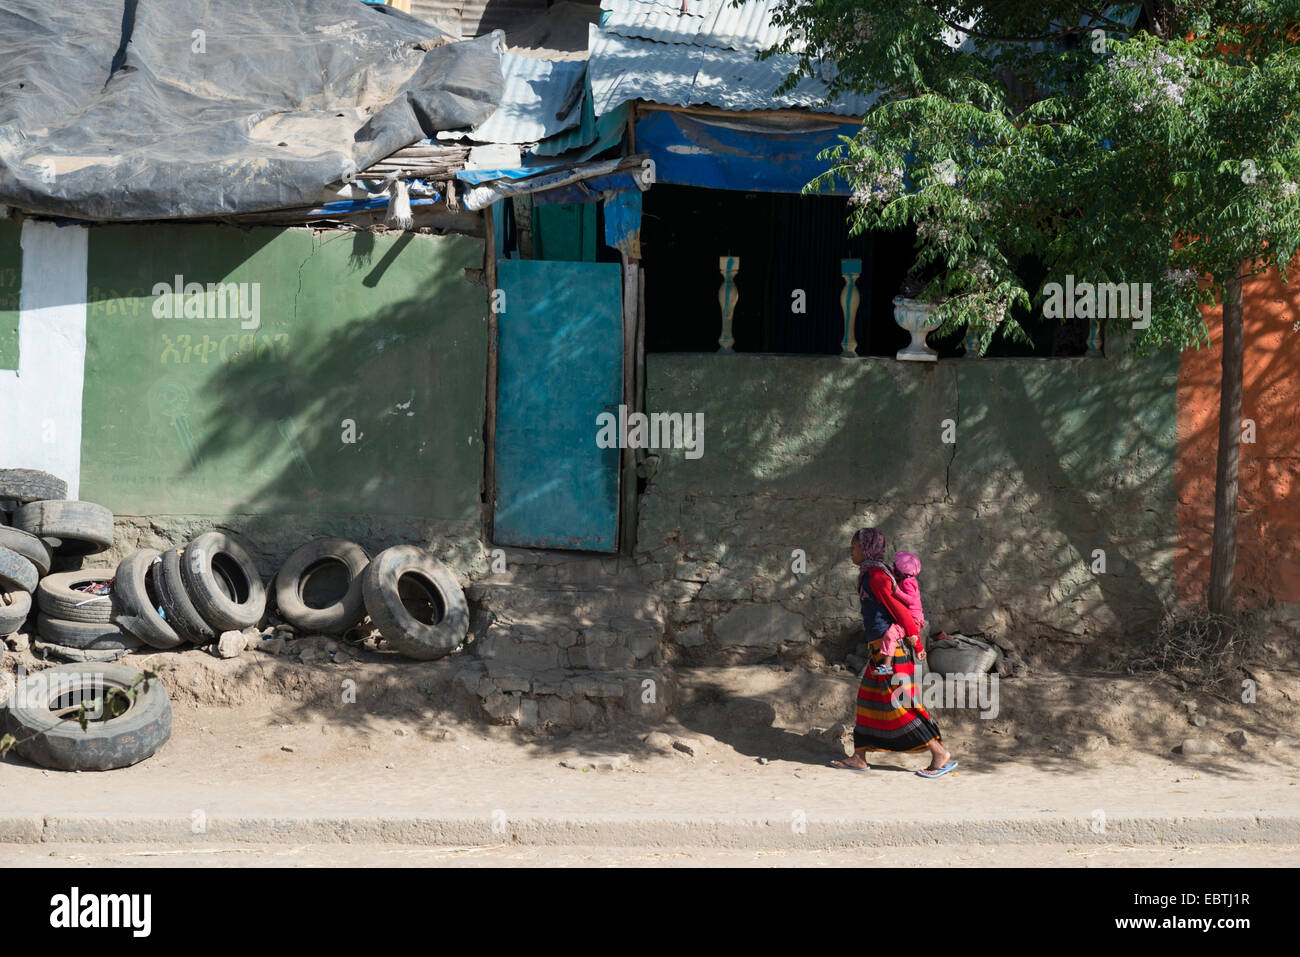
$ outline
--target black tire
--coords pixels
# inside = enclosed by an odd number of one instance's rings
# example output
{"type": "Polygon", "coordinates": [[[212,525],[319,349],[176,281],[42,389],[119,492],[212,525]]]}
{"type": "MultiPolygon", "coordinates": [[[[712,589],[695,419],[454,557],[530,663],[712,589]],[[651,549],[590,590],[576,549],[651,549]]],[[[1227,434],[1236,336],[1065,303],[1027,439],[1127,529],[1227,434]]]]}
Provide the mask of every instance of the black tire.
{"type": "Polygon", "coordinates": [[[411,545],[400,545],[384,550],[372,560],[362,577],[365,608],[384,639],[401,654],[419,660],[433,660],[447,655],[463,642],[468,631],[469,615],[464,593],[450,570],[426,549],[411,545]]]}
{"type": "Polygon", "coordinates": [[[115,610],[113,620],[124,630],[153,648],[164,649],[176,648],[185,640],[158,612],[157,592],[155,575],[161,570],[160,553],[153,549],[140,549],[118,564],[113,589],[115,610]]]}
{"type": "Polygon", "coordinates": [[[141,642],[135,637],[123,632],[118,625],[111,623],[72,621],[53,618],[44,613],[39,613],[37,619],[37,631],[42,640],[48,643],[74,648],[99,650],[134,649],[141,646],[141,642]]]}
{"type": "Polygon", "coordinates": [[[370,559],[362,547],[350,541],[330,538],[311,542],[292,552],[275,577],[275,599],[279,613],[287,622],[308,633],[340,634],[359,623],[366,614],[361,579],[370,559]],[[308,605],[304,596],[309,580],[325,568],[346,572],[347,580],[342,592],[330,604],[319,607],[308,605]]]}
{"type": "Polygon", "coordinates": [[[138,669],[116,664],[100,664],[88,668],[84,665],[56,666],[29,676],[16,686],[4,718],[6,730],[18,740],[14,747],[21,756],[41,766],[67,770],[106,770],[133,765],[155,754],[171,736],[172,712],[167,691],[156,677],[138,685],[132,705],[123,715],[109,719],[89,722],[84,731],[76,720],[59,720],[49,705],[78,693],[88,697],[114,687],[125,691],[141,678],[138,669]]]}
{"type": "Polygon", "coordinates": [[[218,634],[204,620],[189,597],[182,580],[181,567],[182,549],[176,548],[163,553],[161,566],[155,571],[155,584],[165,616],[165,619],[182,638],[196,645],[206,645],[217,640],[218,634]]]}
{"type": "Polygon", "coordinates": [[[19,590],[10,592],[0,592],[0,636],[5,636],[19,632],[31,611],[32,604],[31,595],[27,592],[19,590]]]}
{"type": "Polygon", "coordinates": [[[18,590],[30,593],[35,590],[40,577],[35,565],[23,555],[0,544],[0,590],[18,590]]]}
{"type": "Polygon", "coordinates": [[[217,631],[242,630],[258,623],[265,611],[266,591],[256,566],[244,548],[229,535],[213,531],[202,534],[185,547],[180,560],[181,575],[186,592],[203,620],[217,631]]]}
{"type": "Polygon", "coordinates": [[[17,552],[32,562],[41,576],[48,574],[53,560],[52,550],[42,539],[18,528],[0,527],[0,545],[17,552]]]}
{"type": "Polygon", "coordinates": [[[113,538],[113,513],[106,508],[95,503],[74,501],[36,501],[25,505],[15,513],[14,523],[17,527],[45,539],[52,548],[69,555],[84,555],[102,551],[112,546],[113,538]]]}
{"type": "Polygon", "coordinates": [[[114,609],[114,597],[112,591],[102,596],[95,596],[76,590],[74,586],[97,582],[112,582],[116,573],[116,569],[109,567],[97,567],[80,570],[64,572],[48,575],[41,580],[35,593],[40,611],[53,618],[79,622],[106,623],[112,621],[114,609]]]}
{"type": "Polygon", "coordinates": [[[123,649],[134,650],[142,647],[142,642],[112,622],[95,622],[73,621],[55,618],[38,611],[36,622],[36,633],[45,643],[83,650],[98,650],[102,651],[123,649]]]}
{"type": "Polygon", "coordinates": [[[131,649],[122,648],[97,650],[72,648],[36,639],[31,642],[32,649],[45,661],[52,657],[67,662],[110,662],[119,660],[129,654],[131,649]]]}
{"type": "Polygon", "coordinates": [[[67,483],[50,473],[31,469],[0,469],[0,499],[13,501],[22,504],[43,500],[64,500],[67,495],[67,483]]]}

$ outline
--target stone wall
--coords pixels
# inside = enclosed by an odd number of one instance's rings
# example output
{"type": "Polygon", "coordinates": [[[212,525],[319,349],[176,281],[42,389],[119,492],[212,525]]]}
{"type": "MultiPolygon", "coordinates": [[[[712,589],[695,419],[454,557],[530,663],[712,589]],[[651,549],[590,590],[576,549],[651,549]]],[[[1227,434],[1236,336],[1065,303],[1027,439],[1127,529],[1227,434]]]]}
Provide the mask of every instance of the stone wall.
{"type": "Polygon", "coordinates": [[[669,631],[690,660],[705,661],[724,651],[757,654],[861,629],[849,546],[854,529],[873,525],[885,530],[889,552],[903,548],[920,555],[926,615],[933,629],[1024,636],[1101,636],[1153,624],[1173,592],[1175,401],[1176,359],[974,359],[925,364],[870,358],[662,354],[648,356],[647,408],[652,412],[704,412],[704,455],[692,461],[680,450],[661,450],[640,504],[637,557],[666,602],[669,631]]]}

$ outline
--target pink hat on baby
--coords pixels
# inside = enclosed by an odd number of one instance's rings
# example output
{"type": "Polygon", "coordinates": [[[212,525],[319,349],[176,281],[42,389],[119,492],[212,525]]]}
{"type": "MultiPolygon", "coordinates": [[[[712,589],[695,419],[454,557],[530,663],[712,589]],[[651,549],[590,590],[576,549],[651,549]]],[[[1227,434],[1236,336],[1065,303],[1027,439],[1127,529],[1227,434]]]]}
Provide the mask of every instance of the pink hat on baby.
{"type": "Polygon", "coordinates": [[[918,556],[912,553],[905,551],[897,551],[894,556],[894,565],[896,569],[901,575],[910,576],[915,576],[919,574],[921,569],[921,564],[918,556]]]}

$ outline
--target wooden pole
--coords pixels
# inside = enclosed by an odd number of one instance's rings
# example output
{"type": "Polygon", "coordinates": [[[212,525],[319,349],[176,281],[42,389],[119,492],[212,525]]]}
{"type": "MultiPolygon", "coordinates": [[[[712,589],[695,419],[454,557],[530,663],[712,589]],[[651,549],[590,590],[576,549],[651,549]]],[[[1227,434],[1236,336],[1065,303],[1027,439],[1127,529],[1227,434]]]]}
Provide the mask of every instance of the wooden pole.
{"type": "Polygon", "coordinates": [[[486,282],[489,311],[488,316],[488,348],[486,378],[486,401],[483,433],[485,446],[484,461],[484,497],[485,507],[484,526],[486,542],[494,542],[494,522],[496,483],[495,438],[497,403],[498,357],[498,324],[495,309],[497,278],[495,239],[494,206],[490,205],[483,210],[484,221],[484,274],[486,282]]]}
{"type": "MultiPolygon", "coordinates": [[[[636,410],[635,360],[636,352],[637,276],[637,264],[629,259],[625,251],[620,250],[623,279],[622,311],[623,319],[623,379],[622,402],[630,412],[636,410]]],[[[636,512],[636,450],[629,447],[622,450],[620,476],[619,551],[624,554],[631,554],[635,536],[636,512]]]]}

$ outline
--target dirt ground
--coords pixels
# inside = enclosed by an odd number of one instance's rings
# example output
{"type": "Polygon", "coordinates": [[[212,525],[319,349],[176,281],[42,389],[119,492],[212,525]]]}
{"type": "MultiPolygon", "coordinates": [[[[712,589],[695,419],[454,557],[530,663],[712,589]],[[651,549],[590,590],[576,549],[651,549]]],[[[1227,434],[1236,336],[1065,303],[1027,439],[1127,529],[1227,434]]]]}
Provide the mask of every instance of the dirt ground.
{"type": "MultiPolygon", "coordinates": [[[[1249,688],[1234,680],[1217,691],[1202,690],[1169,674],[1128,674],[1078,661],[1055,665],[1038,656],[1031,674],[989,682],[985,699],[927,701],[953,754],[988,767],[1026,762],[1050,769],[1130,763],[1135,756],[1171,758],[1186,739],[1207,739],[1219,747],[1222,758],[1287,766],[1300,754],[1300,661],[1276,654],[1244,671],[1249,688]]],[[[399,723],[426,739],[447,725],[483,739],[541,753],[613,743],[635,755],[639,736],[659,727],[629,715],[591,731],[572,732],[488,726],[477,721],[477,704],[452,686],[452,678],[462,664],[456,655],[436,662],[411,662],[394,654],[355,649],[335,661],[302,662],[252,651],[226,661],[195,648],[186,651],[127,656],[122,663],[155,670],[165,684],[179,716],[191,710],[221,743],[240,743],[217,729],[251,720],[237,715],[260,715],[294,733],[322,726],[359,732],[382,730],[367,746],[386,749],[403,743],[390,737],[399,723]]],[[[672,672],[670,732],[712,737],[743,760],[805,753],[807,731],[851,722],[857,674],[822,661],[681,669],[672,672]]],[[[5,669],[43,667],[30,654],[7,653],[5,669]]]]}
{"type": "Polygon", "coordinates": [[[487,827],[493,816],[636,815],[676,820],[750,816],[758,828],[804,814],[813,844],[819,824],[858,815],[904,829],[888,836],[919,864],[1097,866],[1296,866],[1300,858],[1293,840],[1268,845],[1248,836],[1210,845],[1151,836],[1137,841],[937,845],[918,822],[1070,819],[1084,835],[1094,819],[1294,816],[1300,808],[1300,675],[1285,668],[1252,668],[1257,694],[1253,704],[1192,689],[1168,677],[1079,670],[1006,679],[999,686],[996,717],[982,719],[977,709],[936,708],[935,715],[960,769],[937,782],[904,773],[925,766],[925,755],[880,755],[864,774],[832,770],[833,742],[808,732],[848,718],[857,678],[847,672],[776,665],[697,669],[679,679],[675,716],[665,723],[566,733],[488,725],[467,718],[449,704],[454,662],[414,663],[391,659],[305,664],[257,653],[226,661],[192,650],[128,659],[157,669],[173,698],[174,736],[157,755],[136,766],[102,774],[74,775],[35,767],[13,754],[0,763],[0,805],[9,814],[129,816],[148,813],[173,820],[148,844],[78,843],[0,845],[0,864],[100,863],[156,865],[273,866],[376,864],[603,866],[852,866],[895,859],[895,848],[768,849],[669,846],[499,845],[487,827]],[[189,834],[195,811],[208,815],[460,815],[483,821],[483,847],[233,843],[189,834]],[[697,742],[696,755],[658,751],[641,740],[652,729],[697,742]],[[1191,758],[1176,751],[1187,737],[1214,740],[1219,754],[1191,758]],[[617,770],[581,770],[561,762],[600,755],[617,755],[617,770]],[[1246,732],[1239,748],[1228,735],[1246,732]]]}

